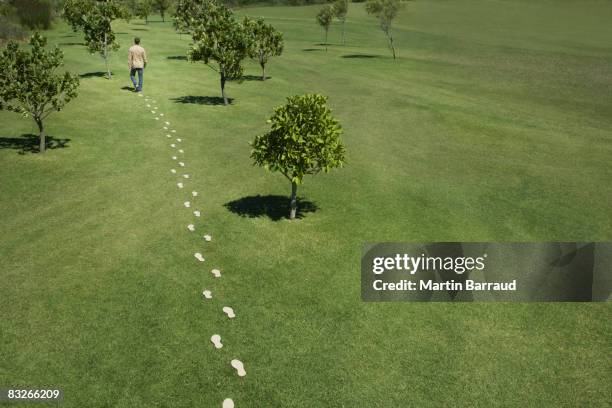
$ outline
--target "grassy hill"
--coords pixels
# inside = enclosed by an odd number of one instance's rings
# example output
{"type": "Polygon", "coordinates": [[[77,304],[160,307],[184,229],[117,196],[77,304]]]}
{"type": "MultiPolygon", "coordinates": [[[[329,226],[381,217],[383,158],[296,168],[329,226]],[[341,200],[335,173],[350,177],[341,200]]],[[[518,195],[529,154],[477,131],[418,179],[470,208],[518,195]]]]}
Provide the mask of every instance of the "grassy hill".
{"type": "Polygon", "coordinates": [[[115,27],[123,48],[112,58],[113,80],[103,79],[104,61],[87,53],[80,36],[61,23],[45,34],[65,51],[67,69],[82,75],[79,97],[47,122],[55,147],[43,155],[30,153],[33,121],[0,111],[0,386],[57,386],[65,390],[64,407],[213,407],[229,396],[241,407],[605,406],[609,401],[610,304],[367,304],[360,301],[359,264],[362,243],[380,241],[495,241],[612,240],[612,115],[612,42],[612,7],[609,2],[423,1],[408,2],[394,27],[399,59],[393,62],[382,32],[360,3],[351,5],[346,26],[347,46],[339,46],[340,27],[332,27],[328,52],[320,44],[322,37],[314,18],[319,7],[248,8],[238,12],[263,17],[285,33],[285,54],[269,63],[267,82],[258,81],[258,65],[247,63],[246,81],[226,86],[233,105],[220,106],[218,78],[210,68],[184,60],[189,38],[176,34],[169,23],[118,22],[115,27]],[[290,186],[283,177],[251,166],[249,141],[267,129],[266,120],[286,96],[308,92],[323,93],[343,126],[348,162],[344,169],[308,179],[299,191],[305,211],[295,223],[282,218],[290,186]],[[126,51],[136,34],[151,57],[143,88],[184,141],[186,172],[191,175],[184,190],[177,190],[169,141],[140,98],[129,92],[126,51]],[[201,193],[194,203],[203,213],[191,235],[185,227],[195,219],[183,204],[193,189],[201,193]],[[228,362],[235,357],[244,361],[248,375],[238,379],[228,362]],[[221,333],[225,347],[214,351],[209,340],[212,333],[221,333]],[[219,309],[233,306],[238,318],[229,322],[219,309]],[[213,288],[214,302],[202,301],[202,288],[213,288]],[[205,267],[192,258],[196,250],[206,254],[205,267]],[[214,281],[208,270],[221,267],[224,277],[214,281]],[[211,244],[200,239],[203,232],[213,233],[211,244]]]}

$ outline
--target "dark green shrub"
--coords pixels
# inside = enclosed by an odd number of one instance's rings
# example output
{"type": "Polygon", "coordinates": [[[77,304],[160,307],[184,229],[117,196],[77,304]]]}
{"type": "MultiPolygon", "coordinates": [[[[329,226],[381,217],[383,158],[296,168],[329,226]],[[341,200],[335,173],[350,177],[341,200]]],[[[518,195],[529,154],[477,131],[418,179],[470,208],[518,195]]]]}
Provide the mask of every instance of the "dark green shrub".
{"type": "Polygon", "coordinates": [[[53,16],[53,5],[50,0],[14,0],[13,5],[15,9],[15,13],[21,25],[30,29],[50,29],[53,16]]]}

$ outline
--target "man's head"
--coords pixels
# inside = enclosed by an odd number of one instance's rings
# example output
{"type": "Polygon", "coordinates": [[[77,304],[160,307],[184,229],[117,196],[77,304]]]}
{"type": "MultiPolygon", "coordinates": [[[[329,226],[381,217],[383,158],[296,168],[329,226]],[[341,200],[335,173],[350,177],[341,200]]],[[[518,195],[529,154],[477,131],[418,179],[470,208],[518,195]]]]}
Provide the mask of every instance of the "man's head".
{"type": "Polygon", "coordinates": [[[139,37],[135,37],[134,40],[134,44],[139,45],[140,43],[140,39],[139,37]]]}

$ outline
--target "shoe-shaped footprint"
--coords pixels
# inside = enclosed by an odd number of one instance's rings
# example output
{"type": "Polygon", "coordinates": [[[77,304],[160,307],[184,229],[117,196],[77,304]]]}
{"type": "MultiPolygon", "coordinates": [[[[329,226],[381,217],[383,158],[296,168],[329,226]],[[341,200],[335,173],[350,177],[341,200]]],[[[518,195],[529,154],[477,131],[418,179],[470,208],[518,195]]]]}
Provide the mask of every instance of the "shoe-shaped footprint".
{"type": "Polygon", "coordinates": [[[208,299],[212,299],[212,292],[209,290],[203,290],[202,295],[203,293],[204,298],[208,299]]]}
{"type": "Polygon", "coordinates": [[[187,227],[188,230],[192,232],[195,231],[195,226],[192,224],[188,224],[187,227]]]}
{"type": "Polygon", "coordinates": [[[184,202],[184,206],[187,208],[191,207],[190,206],[190,202],[189,201],[185,201],[187,202],[184,202]]]}
{"type": "Polygon", "coordinates": [[[214,276],[214,277],[219,278],[221,277],[221,271],[218,269],[212,269],[211,272],[214,276]]]}
{"type": "Polygon", "coordinates": [[[221,342],[221,336],[217,334],[213,334],[215,335],[211,336],[211,341],[216,349],[219,349],[223,347],[223,345],[221,342]]]}
{"type": "Polygon", "coordinates": [[[212,240],[212,236],[207,234],[208,235],[204,235],[203,237],[205,241],[210,242],[212,240]]]}
{"type": "Polygon", "coordinates": [[[199,253],[195,253],[194,256],[198,261],[202,262],[206,261],[205,260],[202,254],[198,252],[199,253]]]}
{"type": "Polygon", "coordinates": [[[198,196],[198,192],[196,191],[192,191],[192,195],[193,197],[197,197],[198,196]]]}
{"type": "Polygon", "coordinates": [[[180,183],[177,183],[177,187],[180,189],[182,189],[184,186],[182,182],[178,182],[180,183]]]}
{"type": "Polygon", "coordinates": [[[174,169],[169,170],[172,172],[170,173],[176,174],[176,170],[174,169]]]}
{"type": "Polygon", "coordinates": [[[224,400],[222,404],[222,408],[234,408],[234,403],[232,399],[228,398],[224,400]]]}
{"type": "Polygon", "coordinates": [[[200,211],[196,210],[193,212],[196,217],[200,217],[201,214],[200,211]]]}
{"type": "Polygon", "coordinates": [[[185,163],[184,162],[180,162],[178,163],[181,167],[185,167],[185,163]]]}
{"type": "Polygon", "coordinates": [[[236,316],[233,309],[230,307],[227,306],[222,308],[223,312],[228,316],[228,318],[232,319],[236,316]]]}
{"type": "Polygon", "coordinates": [[[246,376],[246,372],[244,368],[244,365],[240,360],[234,359],[232,360],[231,361],[231,365],[235,370],[236,368],[237,374],[238,376],[242,377],[246,376]]]}

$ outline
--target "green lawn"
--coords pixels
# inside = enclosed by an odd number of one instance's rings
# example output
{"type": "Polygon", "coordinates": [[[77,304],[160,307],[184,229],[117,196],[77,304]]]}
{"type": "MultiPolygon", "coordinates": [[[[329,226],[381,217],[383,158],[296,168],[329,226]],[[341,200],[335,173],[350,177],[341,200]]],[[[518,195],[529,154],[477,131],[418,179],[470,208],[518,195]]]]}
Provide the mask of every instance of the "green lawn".
{"type": "MultiPolygon", "coordinates": [[[[269,63],[270,81],[248,80],[227,85],[232,106],[215,105],[220,93],[216,73],[204,66],[183,60],[189,40],[176,34],[169,22],[116,23],[122,48],[112,59],[113,81],[99,77],[104,61],[87,53],[80,36],[61,23],[45,34],[65,51],[67,68],[82,75],[79,97],[47,122],[48,133],[57,139],[70,139],[65,147],[34,155],[20,136],[34,132],[34,122],[9,112],[0,112],[0,386],[59,386],[66,392],[62,407],[217,407],[229,396],[241,407],[475,407],[610,406],[612,375],[609,356],[612,339],[610,304],[529,304],[363,303],[360,299],[360,258],[362,243],[380,241],[487,241],[612,240],[612,3],[603,1],[410,1],[394,26],[399,59],[393,62],[382,32],[360,3],[349,6],[346,46],[339,46],[340,26],[331,27],[329,52],[320,47],[321,33],[314,19],[319,7],[248,8],[239,12],[264,17],[285,34],[285,54],[269,63]],[[311,209],[298,221],[279,220],[277,195],[288,196],[291,186],[282,176],[251,166],[249,141],[267,129],[266,120],[286,96],[308,92],[323,93],[343,126],[349,164],[336,172],[307,179],[298,192],[311,209]],[[140,36],[150,56],[144,87],[184,142],[186,169],[191,176],[184,190],[177,190],[169,142],[141,98],[121,88],[128,86],[126,51],[134,34],[140,36]],[[204,216],[196,220],[182,204],[193,189],[201,193],[195,201],[204,216]],[[238,379],[228,362],[234,357],[244,361],[248,376],[238,379]],[[215,351],[208,339],[219,332],[225,347],[215,351]],[[220,308],[232,305],[238,317],[230,322],[220,308]],[[202,301],[202,288],[213,290],[213,301],[202,301]],[[224,276],[216,281],[208,270],[220,267],[224,276]],[[207,257],[203,266],[192,257],[197,250],[207,257]],[[185,226],[195,220],[197,234],[190,234],[185,226]],[[200,239],[203,232],[213,233],[211,244],[200,239]]],[[[259,76],[258,65],[248,62],[246,75],[259,76]]]]}

